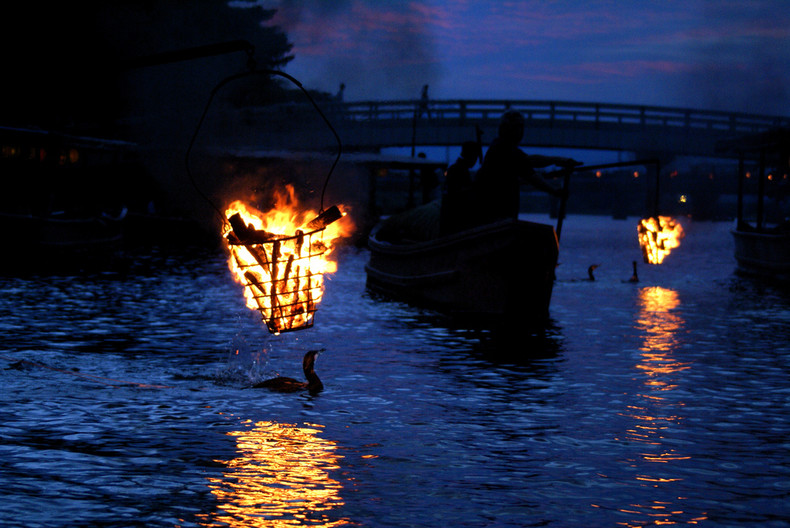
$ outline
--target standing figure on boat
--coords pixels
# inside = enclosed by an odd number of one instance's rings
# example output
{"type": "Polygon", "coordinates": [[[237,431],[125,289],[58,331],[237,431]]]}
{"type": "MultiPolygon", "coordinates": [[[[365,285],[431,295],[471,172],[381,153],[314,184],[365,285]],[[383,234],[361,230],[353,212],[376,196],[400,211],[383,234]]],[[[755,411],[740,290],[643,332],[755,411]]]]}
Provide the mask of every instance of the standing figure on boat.
{"type": "Polygon", "coordinates": [[[429,98],[428,91],[430,85],[426,84],[422,86],[421,95],[419,105],[415,113],[415,119],[418,119],[425,115],[430,119],[431,117],[429,106],[429,98]]]}
{"type": "Polygon", "coordinates": [[[560,198],[565,191],[548,184],[534,169],[554,165],[565,168],[571,168],[581,163],[569,158],[527,154],[518,147],[524,135],[525,119],[518,111],[510,110],[503,114],[499,125],[498,134],[489,147],[477,176],[475,184],[480,210],[480,223],[487,223],[498,220],[518,217],[520,206],[520,183],[524,181],[543,191],[560,198]]]}
{"type": "Polygon", "coordinates": [[[471,140],[463,143],[460,155],[456,162],[449,166],[445,174],[441,203],[440,222],[440,231],[443,236],[469,228],[472,224],[470,220],[470,213],[475,207],[473,183],[470,171],[475,164],[479,154],[479,145],[471,140]]]}

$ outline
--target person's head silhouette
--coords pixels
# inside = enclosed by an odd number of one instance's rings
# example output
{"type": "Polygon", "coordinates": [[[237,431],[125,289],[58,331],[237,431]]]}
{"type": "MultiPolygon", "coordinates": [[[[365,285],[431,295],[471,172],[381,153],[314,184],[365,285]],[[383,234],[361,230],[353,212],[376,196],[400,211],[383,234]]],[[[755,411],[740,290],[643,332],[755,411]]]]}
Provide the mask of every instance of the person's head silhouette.
{"type": "Polygon", "coordinates": [[[478,143],[471,141],[467,141],[462,144],[462,147],[460,157],[469,167],[473,166],[476,162],[478,156],[479,148],[478,143]]]}
{"type": "Polygon", "coordinates": [[[525,120],[521,113],[515,110],[509,110],[502,115],[499,126],[498,133],[500,140],[509,144],[518,145],[523,137],[524,132],[525,120]]]}

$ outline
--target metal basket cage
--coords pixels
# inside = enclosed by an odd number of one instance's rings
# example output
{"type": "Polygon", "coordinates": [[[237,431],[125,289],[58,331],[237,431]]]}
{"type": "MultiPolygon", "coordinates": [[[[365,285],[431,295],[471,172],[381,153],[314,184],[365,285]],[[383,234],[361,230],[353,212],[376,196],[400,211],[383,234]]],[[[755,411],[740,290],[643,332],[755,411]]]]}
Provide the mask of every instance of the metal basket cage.
{"type": "Polygon", "coordinates": [[[294,236],[277,238],[269,241],[251,243],[247,242],[230,242],[230,249],[245,278],[245,285],[254,299],[264,322],[271,333],[279,333],[307,328],[313,325],[315,311],[323,293],[323,272],[311,270],[311,265],[318,258],[322,258],[327,249],[322,237],[324,228],[306,233],[297,232],[294,236]],[[251,264],[238,253],[245,250],[252,256],[255,262],[251,264]]]}

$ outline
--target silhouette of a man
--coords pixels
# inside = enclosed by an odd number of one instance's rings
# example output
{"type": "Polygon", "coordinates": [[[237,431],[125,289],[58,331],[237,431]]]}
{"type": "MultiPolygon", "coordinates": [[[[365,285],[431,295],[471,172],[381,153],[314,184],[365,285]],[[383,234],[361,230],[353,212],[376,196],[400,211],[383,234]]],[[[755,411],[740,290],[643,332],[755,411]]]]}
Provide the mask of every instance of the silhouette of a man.
{"type": "Polygon", "coordinates": [[[518,217],[520,206],[520,185],[523,180],[538,189],[558,197],[563,196],[563,190],[552,186],[536,173],[535,169],[554,165],[565,168],[570,168],[581,164],[573,159],[561,157],[534,155],[529,155],[520,149],[519,145],[523,137],[525,121],[522,115],[514,110],[506,111],[501,118],[497,136],[488,149],[476,179],[476,187],[481,203],[481,220],[487,223],[495,220],[518,217]]]}
{"type": "Polygon", "coordinates": [[[424,113],[430,120],[429,100],[428,91],[429,85],[425,84],[422,89],[419,107],[417,113],[417,118],[421,118],[424,113]]]}

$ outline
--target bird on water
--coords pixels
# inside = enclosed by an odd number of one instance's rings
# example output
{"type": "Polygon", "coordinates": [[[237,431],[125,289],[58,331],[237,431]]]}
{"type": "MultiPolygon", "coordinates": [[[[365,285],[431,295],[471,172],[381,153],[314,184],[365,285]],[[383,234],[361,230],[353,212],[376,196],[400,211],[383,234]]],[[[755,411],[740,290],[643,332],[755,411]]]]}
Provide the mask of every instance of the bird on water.
{"type": "Polygon", "coordinates": [[[296,392],[306,390],[312,394],[314,394],[323,390],[323,384],[315,372],[314,368],[316,358],[324,349],[319,350],[311,350],[306,353],[303,359],[303,371],[307,382],[302,382],[292,378],[286,377],[275,377],[255,384],[251,388],[265,388],[279,392],[296,392]]]}
{"type": "Polygon", "coordinates": [[[632,275],[628,280],[628,282],[634,283],[639,282],[639,278],[637,272],[637,263],[636,261],[632,261],[633,274],[632,275]]]}

